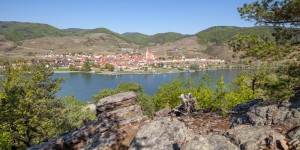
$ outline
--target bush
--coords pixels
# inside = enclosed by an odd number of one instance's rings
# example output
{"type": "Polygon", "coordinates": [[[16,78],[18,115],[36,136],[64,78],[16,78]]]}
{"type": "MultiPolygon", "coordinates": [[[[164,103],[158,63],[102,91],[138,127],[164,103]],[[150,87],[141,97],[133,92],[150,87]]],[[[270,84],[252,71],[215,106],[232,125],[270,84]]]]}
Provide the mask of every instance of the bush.
{"type": "Polygon", "coordinates": [[[158,92],[154,95],[154,100],[155,109],[156,111],[162,108],[166,108],[165,107],[169,108],[173,108],[181,103],[181,100],[177,97],[181,94],[187,92],[183,88],[185,84],[183,81],[177,80],[171,80],[170,83],[166,83],[162,85],[158,88],[158,92]]]}
{"type": "Polygon", "coordinates": [[[160,86],[158,92],[154,96],[154,102],[156,111],[162,108],[168,107],[169,108],[173,108],[181,104],[181,100],[177,97],[181,94],[187,94],[190,92],[197,100],[197,109],[205,109],[213,111],[222,110],[224,114],[233,107],[238,104],[246,102],[257,97],[252,90],[249,84],[249,77],[247,77],[242,74],[235,79],[231,85],[231,88],[227,89],[224,83],[222,75],[217,82],[215,88],[211,85],[212,81],[206,73],[201,79],[199,83],[195,83],[191,78],[186,81],[182,81],[182,79],[171,80],[171,82],[164,84],[160,86]]]}
{"type": "Polygon", "coordinates": [[[62,133],[66,131],[70,131],[74,130],[79,127],[83,125],[84,121],[91,121],[96,119],[96,112],[93,110],[83,110],[87,105],[87,103],[78,101],[75,96],[67,96],[64,101],[65,103],[63,111],[64,116],[61,118],[60,125],[61,126],[60,130],[62,130],[62,133]]]}
{"type": "Polygon", "coordinates": [[[97,104],[98,103],[100,99],[113,95],[117,94],[119,92],[117,90],[111,89],[102,89],[104,90],[100,90],[99,93],[98,93],[92,97],[94,105],[95,104],[97,104]]]}

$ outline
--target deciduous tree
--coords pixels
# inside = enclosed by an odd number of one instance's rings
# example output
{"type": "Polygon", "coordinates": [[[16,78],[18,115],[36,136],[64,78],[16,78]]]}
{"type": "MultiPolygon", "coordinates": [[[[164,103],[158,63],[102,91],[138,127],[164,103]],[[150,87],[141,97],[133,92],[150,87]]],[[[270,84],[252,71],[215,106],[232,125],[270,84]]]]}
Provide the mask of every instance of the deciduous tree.
{"type": "Polygon", "coordinates": [[[43,141],[45,141],[54,136],[57,132],[55,131],[58,125],[59,117],[61,113],[61,109],[63,106],[63,101],[56,99],[54,94],[58,91],[60,87],[61,79],[55,79],[51,78],[52,70],[42,65],[38,65],[28,66],[22,65],[20,66],[7,66],[4,73],[4,77],[0,77],[0,140],[0,149],[21,149],[32,146],[43,141]]]}

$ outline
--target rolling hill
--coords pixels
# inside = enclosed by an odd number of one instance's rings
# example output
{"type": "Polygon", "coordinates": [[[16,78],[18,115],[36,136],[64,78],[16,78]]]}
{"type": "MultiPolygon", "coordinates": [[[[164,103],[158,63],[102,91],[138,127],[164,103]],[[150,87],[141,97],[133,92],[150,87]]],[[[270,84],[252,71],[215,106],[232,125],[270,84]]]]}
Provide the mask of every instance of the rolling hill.
{"type": "Polygon", "coordinates": [[[30,23],[10,22],[6,22],[0,21],[0,35],[4,35],[6,39],[12,41],[16,42],[28,39],[32,39],[37,38],[48,36],[63,36],[64,34],[64,32],[63,31],[52,26],[45,24],[34,23],[30,23]]]}
{"type": "Polygon", "coordinates": [[[122,34],[133,42],[138,44],[146,46],[159,44],[163,44],[169,42],[173,42],[177,40],[179,40],[183,38],[188,36],[189,35],[185,35],[178,33],[172,32],[160,33],[152,35],[148,35],[135,32],[125,32],[127,33],[122,34]]]}
{"type": "Polygon", "coordinates": [[[271,27],[266,26],[248,27],[242,27],[224,26],[215,26],[217,27],[212,27],[205,30],[201,31],[196,34],[200,40],[201,43],[205,44],[210,43],[219,44],[224,43],[231,39],[231,38],[237,34],[246,34],[248,33],[260,36],[264,38],[266,38],[273,39],[272,34],[272,32],[273,28],[271,27]]]}
{"type": "Polygon", "coordinates": [[[154,52],[158,56],[164,57],[167,55],[171,57],[178,57],[182,56],[191,57],[215,57],[227,59],[231,58],[232,53],[226,42],[232,38],[235,34],[245,34],[249,33],[258,35],[262,37],[272,39],[272,32],[273,28],[265,26],[249,27],[217,26],[199,32],[194,35],[186,35],[174,32],[160,33],[152,35],[148,35],[136,32],[128,32],[121,34],[117,33],[105,28],[87,29],[72,28],[66,29],[59,29],[46,24],[15,22],[8,22],[0,21],[0,49],[4,53],[16,54],[21,55],[30,53],[33,54],[44,54],[53,51],[61,53],[68,52],[86,52],[90,53],[111,52],[121,52],[122,49],[127,48],[144,51],[148,49],[154,52]]]}
{"type": "Polygon", "coordinates": [[[87,34],[98,33],[103,33],[112,35],[129,43],[135,43],[141,45],[146,45],[150,43],[159,44],[168,42],[175,41],[186,36],[179,33],[170,32],[166,33],[161,33],[149,36],[144,34],[136,33],[127,33],[121,34],[117,33],[105,28],[85,29],[74,28],[64,29],[59,29],[52,26],[46,24],[34,23],[28,23],[8,21],[0,21],[0,35],[4,35],[7,40],[15,42],[31,39],[54,36],[52,37],[73,36],[83,36],[87,34]]]}

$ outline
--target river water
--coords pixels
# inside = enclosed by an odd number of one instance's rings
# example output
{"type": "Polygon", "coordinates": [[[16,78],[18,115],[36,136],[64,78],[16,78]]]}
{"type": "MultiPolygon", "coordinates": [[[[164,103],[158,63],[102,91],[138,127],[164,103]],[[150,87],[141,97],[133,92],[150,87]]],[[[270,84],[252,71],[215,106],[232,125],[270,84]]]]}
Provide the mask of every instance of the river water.
{"type": "Polygon", "coordinates": [[[91,101],[93,95],[98,94],[99,90],[106,89],[115,89],[119,83],[124,82],[135,82],[141,84],[144,88],[145,92],[150,95],[152,95],[156,93],[159,86],[164,83],[168,83],[171,79],[175,79],[182,75],[183,79],[191,78],[197,81],[206,73],[210,75],[211,78],[215,79],[219,79],[221,75],[223,75],[225,84],[229,84],[238,74],[242,70],[207,70],[205,71],[194,72],[188,73],[178,73],[156,74],[145,74],[123,75],[117,75],[117,76],[97,74],[81,73],[56,73],[52,76],[55,78],[64,78],[65,82],[61,86],[61,90],[57,92],[57,95],[64,97],[70,95],[74,95],[78,99],[82,101],[91,101]]]}

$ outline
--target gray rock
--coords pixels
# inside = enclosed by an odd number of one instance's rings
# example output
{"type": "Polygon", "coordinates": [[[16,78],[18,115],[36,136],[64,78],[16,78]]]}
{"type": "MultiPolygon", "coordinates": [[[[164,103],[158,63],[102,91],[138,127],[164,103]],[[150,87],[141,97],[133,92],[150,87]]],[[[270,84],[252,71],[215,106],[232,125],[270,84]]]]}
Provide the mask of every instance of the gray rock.
{"type": "Polygon", "coordinates": [[[136,104],[136,94],[133,92],[123,92],[125,93],[121,93],[107,97],[104,98],[99,101],[96,106],[97,115],[108,112],[116,110],[122,108],[130,106],[136,104]]]}
{"type": "Polygon", "coordinates": [[[281,134],[276,132],[269,126],[246,126],[244,127],[240,127],[234,128],[229,130],[225,135],[227,138],[231,139],[231,141],[237,145],[239,145],[240,148],[244,150],[248,150],[259,149],[259,147],[267,147],[268,143],[266,143],[266,138],[267,140],[270,136],[274,141],[271,141],[271,144],[276,145],[276,142],[282,140],[286,139],[284,138],[286,137],[281,134]]]}
{"type": "Polygon", "coordinates": [[[164,108],[154,113],[154,116],[157,117],[168,117],[170,112],[173,111],[169,108],[164,108]]]}
{"type": "Polygon", "coordinates": [[[240,148],[242,150],[253,150],[258,149],[257,142],[252,140],[250,140],[246,142],[241,145],[240,148]]]}
{"type": "Polygon", "coordinates": [[[28,150],[47,149],[83,149],[87,150],[92,149],[120,149],[120,147],[128,147],[130,143],[133,139],[136,133],[149,119],[145,115],[144,117],[140,106],[136,104],[136,96],[134,92],[126,92],[104,98],[97,104],[98,120],[93,122],[88,125],[82,127],[76,131],[61,136],[53,139],[49,141],[33,147],[28,150]]]}
{"type": "Polygon", "coordinates": [[[239,112],[244,111],[244,112],[249,110],[251,107],[259,105],[263,100],[259,99],[257,99],[244,103],[236,105],[232,110],[232,111],[236,111],[239,112]]]}
{"type": "Polygon", "coordinates": [[[264,126],[269,125],[283,127],[287,129],[290,129],[296,126],[300,126],[300,113],[298,109],[298,108],[293,107],[294,105],[293,103],[289,103],[285,102],[284,105],[274,105],[276,104],[270,105],[252,105],[247,111],[243,111],[240,109],[244,107],[238,107],[238,113],[232,115],[231,129],[232,128],[242,124],[249,124],[255,126],[264,126]],[[285,106],[290,106],[288,107],[285,106]]]}
{"type": "Polygon", "coordinates": [[[136,135],[134,141],[130,144],[130,148],[128,148],[132,150],[145,149],[172,149],[173,144],[181,145],[184,143],[184,139],[185,139],[189,136],[190,132],[183,123],[175,119],[171,121],[170,117],[164,117],[151,122],[146,126],[143,127],[136,135]]]}
{"type": "Polygon", "coordinates": [[[296,128],[290,131],[287,135],[292,139],[299,139],[300,141],[300,127],[296,127],[296,128]]]}
{"type": "Polygon", "coordinates": [[[300,113],[298,109],[296,109],[292,111],[293,117],[296,118],[300,118],[300,113]]]}
{"type": "Polygon", "coordinates": [[[136,135],[134,141],[130,145],[129,149],[132,150],[142,150],[140,149],[146,150],[159,149],[164,150],[183,149],[212,150],[222,150],[226,149],[230,150],[239,149],[225,137],[220,135],[196,135],[193,131],[188,129],[183,122],[180,121],[175,118],[172,121],[170,117],[162,117],[156,119],[146,126],[143,127],[136,135]]]}

